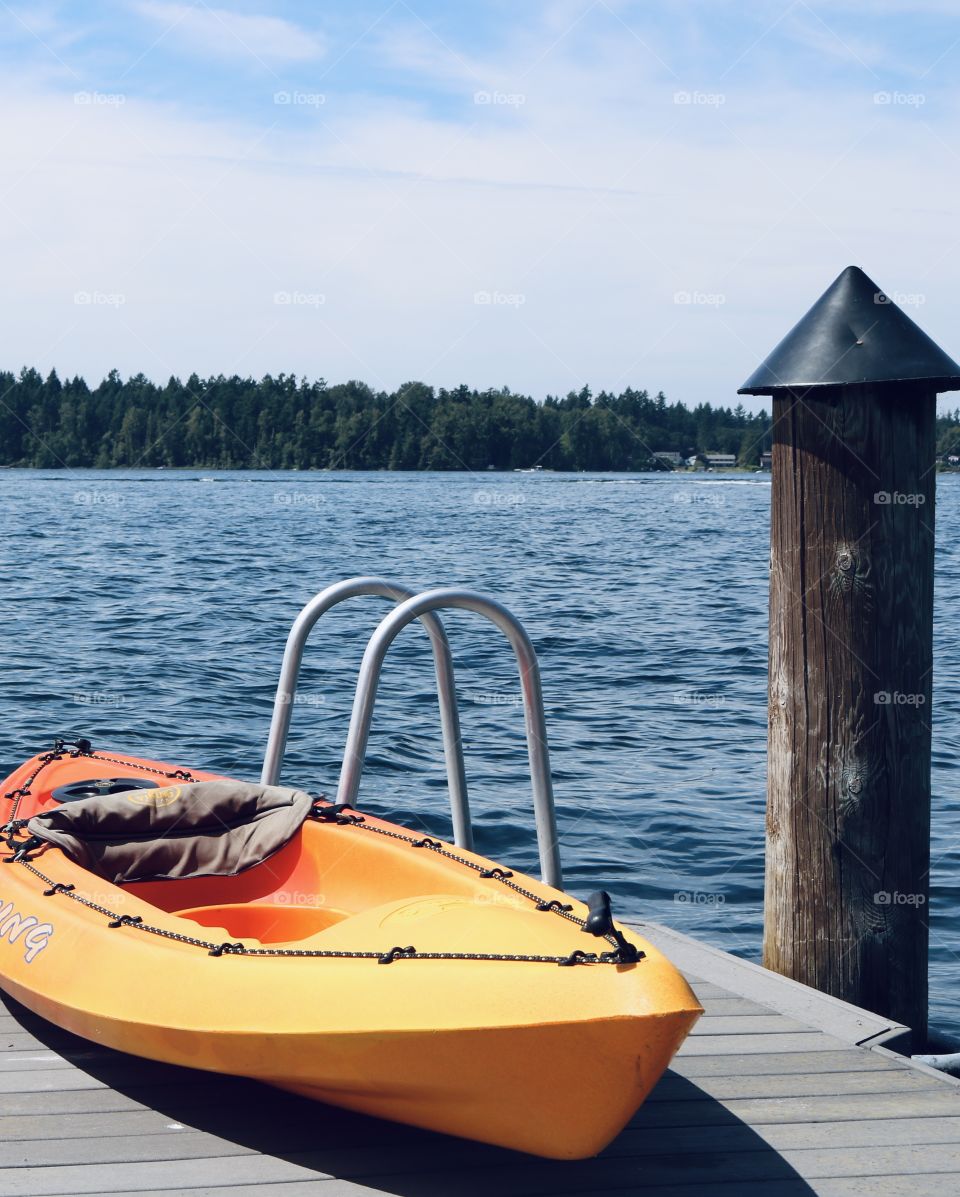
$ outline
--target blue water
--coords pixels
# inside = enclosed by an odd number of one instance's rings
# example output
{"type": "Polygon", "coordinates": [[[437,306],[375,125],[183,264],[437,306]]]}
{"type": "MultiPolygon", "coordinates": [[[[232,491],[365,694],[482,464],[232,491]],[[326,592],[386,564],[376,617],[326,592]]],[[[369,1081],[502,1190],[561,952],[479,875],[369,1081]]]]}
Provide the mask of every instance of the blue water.
{"type": "MultiPolygon", "coordinates": [[[[765,476],[239,473],[135,471],[0,472],[3,671],[0,681],[0,764],[11,767],[66,732],[85,733],[96,745],[254,778],[259,774],[284,640],[300,605],[329,582],[364,573],[389,576],[417,588],[456,584],[494,594],[520,615],[537,648],[542,668],[567,889],[581,896],[601,883],[614,893],[616,911],[662,921],[739,955],[758,960],[761,945],[764,815],[769,481],[765,476]]],[[[960,539],[960,478],[939,476],[934,708],[934,816],[931,918],[931,1025],[960,1036],[960,804],[955,789],[960,733],[960,635],[960,539]]],[[[527,871],[538,871],[516,666],[500,633],[473,614],[445,614],[456,663],[478,849],[527,871]]],[[[361,793],[361,806],[415,826],[450,835],[432,662],[425,633],[411,626],[388,654],[361,793]]],[[[335,788],[359,659],[367,637],[386,608],[382,600],[365,597],[325,615],[307,649],[283,779],[329,795],[335,788]]]]}

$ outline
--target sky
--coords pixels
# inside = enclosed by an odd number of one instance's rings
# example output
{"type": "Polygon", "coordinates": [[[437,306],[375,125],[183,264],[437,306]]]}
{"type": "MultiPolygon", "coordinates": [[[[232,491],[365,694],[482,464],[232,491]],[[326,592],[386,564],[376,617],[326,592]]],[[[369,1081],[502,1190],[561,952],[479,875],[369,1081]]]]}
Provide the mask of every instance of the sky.
{"type": "Polygon", "coordinates": [[[960,356],[960,224],[957,215],[960,24],[957,0],[660,0],[658,4],[608,0],[331,0],[321,3],[232,0],[112,0],[20,3],[0,0],[0,369],[30,366],[96,382],[111,369],[154,378],[291,373],[338,383],[355,377],[388,391],[411,379],[439,386],[507,386],[539,398],[582,388],[662,390],[671,401],[736,404],[736,389],[845,266],[856,263],[951,355],[960,356]]]}

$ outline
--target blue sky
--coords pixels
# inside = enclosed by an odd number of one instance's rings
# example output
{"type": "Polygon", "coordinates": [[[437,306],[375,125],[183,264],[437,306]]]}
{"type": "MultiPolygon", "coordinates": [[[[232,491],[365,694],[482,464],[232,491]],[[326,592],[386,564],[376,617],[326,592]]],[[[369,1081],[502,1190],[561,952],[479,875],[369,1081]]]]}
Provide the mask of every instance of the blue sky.
{"type": "Polygon", "coordinates": [[[125,374],[293,373],[392,388],[415,377],[437,385],[509,385],[540,397],[581,387],[646,387],[688,402],[735,402],[735,389],[842,268],[858,263],[954,356],[960,355],[960,230],[955,211],[960,23],[953,0],[709,3],[544,2],[221,3],[163,0],[15,4],[0,0],[0,210],[3,232],[3,369],[28,364],[96,379],[114,366],[125,374]]]}

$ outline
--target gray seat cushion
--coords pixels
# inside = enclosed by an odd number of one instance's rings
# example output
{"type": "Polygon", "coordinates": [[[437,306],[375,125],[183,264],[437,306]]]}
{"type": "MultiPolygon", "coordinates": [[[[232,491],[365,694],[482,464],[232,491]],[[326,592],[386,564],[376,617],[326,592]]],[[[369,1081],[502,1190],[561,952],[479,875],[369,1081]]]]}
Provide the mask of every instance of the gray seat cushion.
{"type": "Polygon", "coordinates": [[[80,800],[38,814],[28,821],[28,830],[34,836],[61,849],[73,862],[114,883],[235,875],[257,865],[284,847],[296,834],[309,814],[314,799],[301,790],[231,781],[213,781],[137,790],[80,800]]]}

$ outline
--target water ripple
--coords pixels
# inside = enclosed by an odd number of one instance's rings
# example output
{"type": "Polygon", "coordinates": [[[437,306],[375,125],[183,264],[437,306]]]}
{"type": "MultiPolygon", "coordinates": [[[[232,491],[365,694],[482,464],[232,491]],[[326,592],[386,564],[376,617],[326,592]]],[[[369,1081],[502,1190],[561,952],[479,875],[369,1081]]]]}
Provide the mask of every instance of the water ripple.
{"type": "MultiPolygon", "coordinates": [[[[769,487],[766,477],[264,473],[11,471],[0,474],[6,523],[0,553],[5,660],[0,755],[8,768],[64,732],[83,732],[98,744],[255,778],[259,774],[284,639],[299,606],[330,581],[363,573],[388,575],[415,587],[459,585],[494,594],[520,615],[540,653],[568,888],[576,894],[607,885],[621,912],[660,920],[742,956],[759,957],[762,917],[765,766],[769,487]]],[[[522,869],[538,868],[517,670],[498,632],[467,612],[444,615],[454,652],[478,846],[522,869]]],[[[934,1024],[960,1033],[960,803],[953,789],[960,756],[960,693],[949,684],[960,672],[960,542],[950,534],[960,510],[958,479],[940,476],[935,630],[934,805],[931,982],[934,1024]]],[[[423,630],[410,627],[390,649],[379,695],[361,796],[365,806],[440,834],[451,834],[431,658],[423,630]]],[[[306,652],[284,777],[330,795],[335,789],[357,670],[367,637],[388,606],[372,597],[334,610],[322,619],[306,652]]]]}

